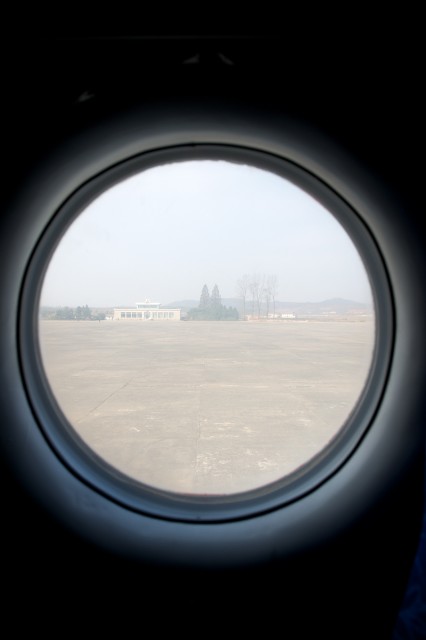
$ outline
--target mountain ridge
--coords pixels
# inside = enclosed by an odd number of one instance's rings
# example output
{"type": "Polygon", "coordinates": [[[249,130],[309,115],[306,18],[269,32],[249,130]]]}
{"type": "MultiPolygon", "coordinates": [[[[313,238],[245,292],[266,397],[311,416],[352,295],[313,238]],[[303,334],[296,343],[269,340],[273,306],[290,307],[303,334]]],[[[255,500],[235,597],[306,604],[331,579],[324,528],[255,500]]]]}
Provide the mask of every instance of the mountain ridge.
{"type": "MultiPolygon", "coordinates": [[[[352,300],[337,297],[326,299],[318,302],[304,301],[306,302],[283,301],[275,301],[275,305],[271,302],[269,306],[269,313],[273,313],[275,308],[275,314],[285,313],[304,314],[313,315],[327,313],[333,313],[343,315],[350,313],[373,313],[373,305],[352,300]]],[[[200,300],[184,299],[170,302],[161,306],[169,308],[179,308],[185,311],[198,306],[200,300]]],[[[222,298],[221,302],[224,306],[236,307],[241,313],[243,306],[242,300],[239,298],[222,298]]],[[[246,314],[249,314],[253,308],[253,300],[246,300],[245,306],[246,314]]],[[[264,301],[261,308],[263,313],[266,313],[264,301]]]]}

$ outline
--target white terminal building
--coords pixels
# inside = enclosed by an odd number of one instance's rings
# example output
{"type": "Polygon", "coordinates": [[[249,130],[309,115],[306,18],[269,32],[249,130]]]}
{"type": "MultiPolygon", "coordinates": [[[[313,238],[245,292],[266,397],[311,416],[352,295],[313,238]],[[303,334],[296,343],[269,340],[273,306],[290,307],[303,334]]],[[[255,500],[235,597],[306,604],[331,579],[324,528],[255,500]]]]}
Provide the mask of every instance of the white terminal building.
{"type": "Polygon", "coordinates": [[[160,302],[152,302],[148,299],[143,302],[137,302],[136,307],[130,308],[114,308],[113,320],[149,321],[179,321],[181,318],[181,309],[176,309],[162,308],[160,302]]]}

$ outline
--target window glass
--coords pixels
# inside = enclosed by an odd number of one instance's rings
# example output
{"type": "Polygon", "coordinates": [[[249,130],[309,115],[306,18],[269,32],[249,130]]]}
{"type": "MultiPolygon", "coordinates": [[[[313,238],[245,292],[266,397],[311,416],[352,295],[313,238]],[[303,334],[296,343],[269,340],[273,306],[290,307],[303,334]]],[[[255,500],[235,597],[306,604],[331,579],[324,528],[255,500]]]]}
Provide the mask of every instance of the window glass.
{"type": "Polygon", "coordinates": [[[75,432],[106,462],[139,482],[174,492],[200,495],[237,493],[260,487],[290,474],[323,450],[345,425],[363,391],[371,365],[375,339],[374,303],[368,275],[355,245],[336,217],[304,190],[279,175],[252,166],[217,160],[190,160],[154,167],[121,181],[91,202],[70,226],[52,256],[43,283],[40,304],[39,336],[43,366],[50,386],[63,413],[75,432]]]}

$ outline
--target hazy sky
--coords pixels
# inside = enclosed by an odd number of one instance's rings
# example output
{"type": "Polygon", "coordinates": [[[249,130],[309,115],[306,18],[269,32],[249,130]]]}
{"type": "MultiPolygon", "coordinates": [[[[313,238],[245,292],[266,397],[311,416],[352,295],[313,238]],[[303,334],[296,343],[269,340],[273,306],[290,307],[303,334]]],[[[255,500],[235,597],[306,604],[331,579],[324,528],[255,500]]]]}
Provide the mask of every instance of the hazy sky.
{"type": "Polygon", "coordinates": [[[352,242],[341,226],[330,213],[298,187],[274,174],[249,166],[220,161],[203,160],[178,162],[150,169],[111,188],[89,205],[68,230],[52,258],[43,286],[41,304],[56,306],[133,306],[146,298],[163,304],[184,299],[199,299],[204,283],[211,290],[216,283],[223,299],[238,296],[237,282],[245,273],[277,277],[277,300],[294,302],[315,301],[336,297],[371,303],[371,291],[364,267],[352,242]]]}

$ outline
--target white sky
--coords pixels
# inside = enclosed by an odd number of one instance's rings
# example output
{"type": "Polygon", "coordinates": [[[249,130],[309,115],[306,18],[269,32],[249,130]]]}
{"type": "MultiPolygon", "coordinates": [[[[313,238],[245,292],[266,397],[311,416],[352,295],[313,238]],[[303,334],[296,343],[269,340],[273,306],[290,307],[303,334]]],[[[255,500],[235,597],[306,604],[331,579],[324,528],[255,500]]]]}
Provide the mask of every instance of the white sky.
{"type": "Polygon", "coordinates": [[[204,283],[211,290],[216,283],[223,298],[238,297],[237,281],[246,273],[277,277],[277,301],[314,302],[336,297],[371,303],[371,291],[364,267],[351,240],[333,216],[304,191],[277,175],[250,166],[205,160],[179,162],[153,168],[130,178],[111,188],[89,205],[71,226],[60,243],[50,263],[43,286],[41,304],[49,306],[83,306],[96,307],[131,306],[147,298],[164,304],[185,299],[199,299],[204,283]]]}

